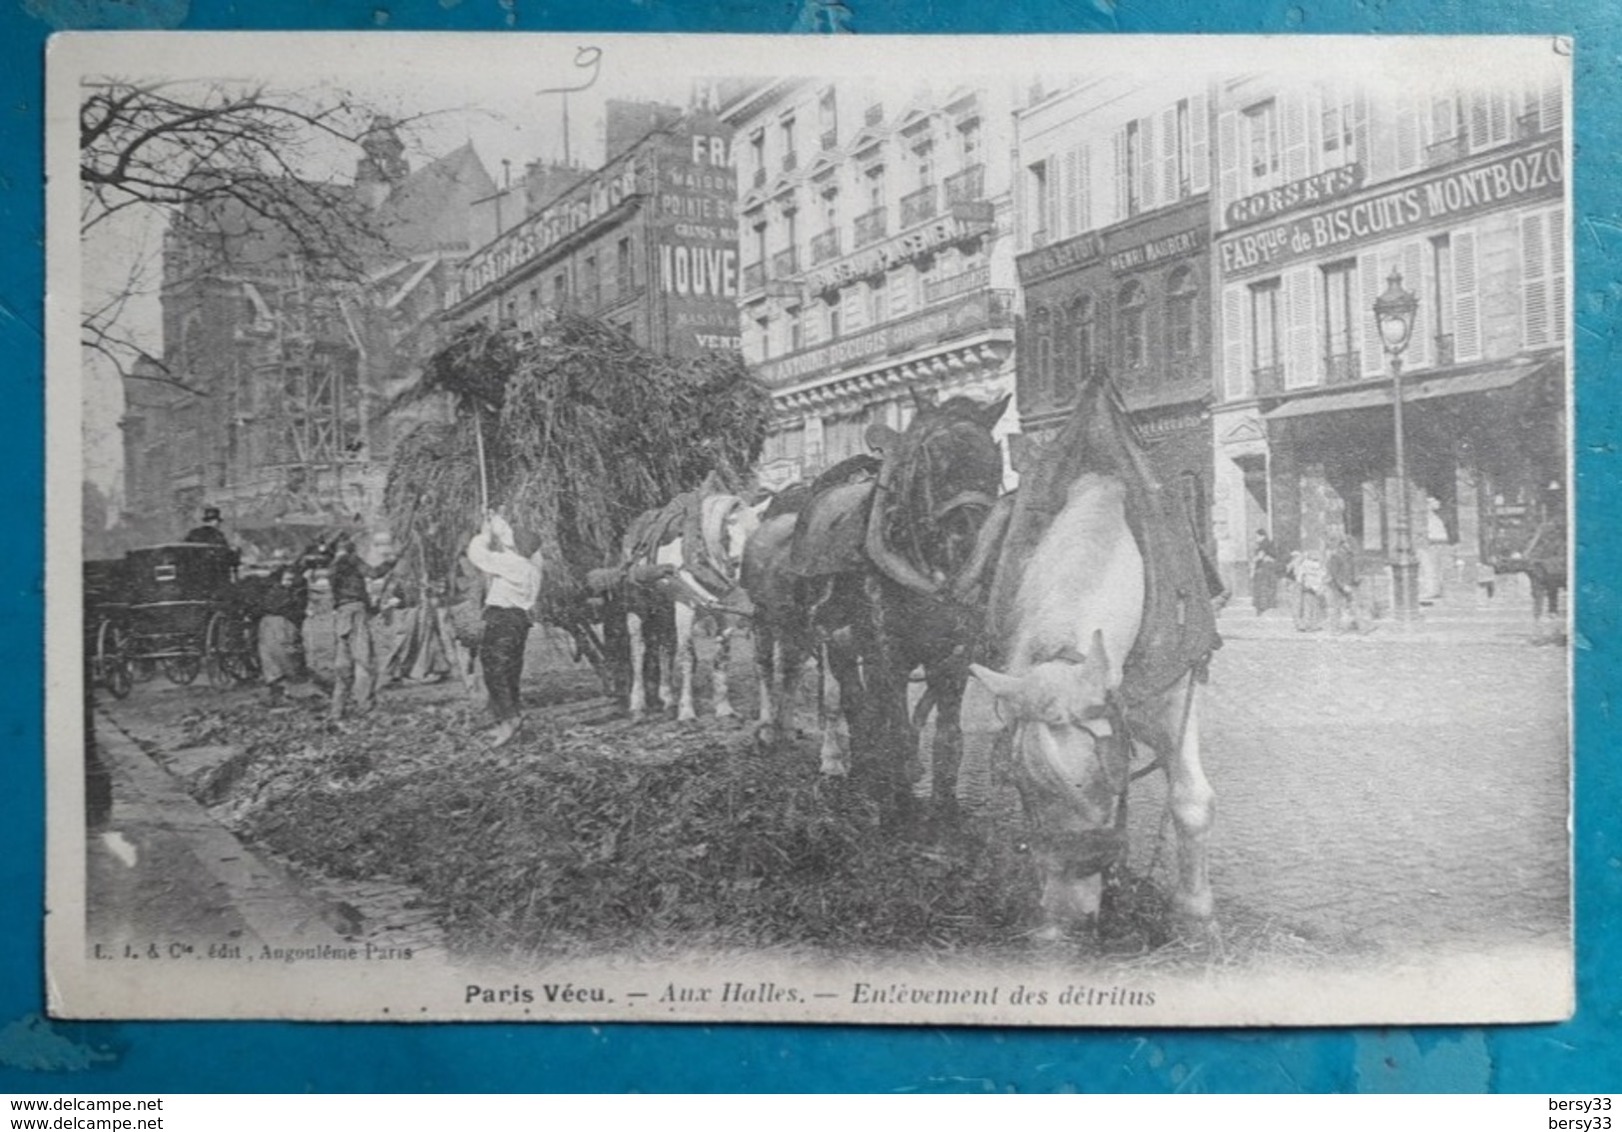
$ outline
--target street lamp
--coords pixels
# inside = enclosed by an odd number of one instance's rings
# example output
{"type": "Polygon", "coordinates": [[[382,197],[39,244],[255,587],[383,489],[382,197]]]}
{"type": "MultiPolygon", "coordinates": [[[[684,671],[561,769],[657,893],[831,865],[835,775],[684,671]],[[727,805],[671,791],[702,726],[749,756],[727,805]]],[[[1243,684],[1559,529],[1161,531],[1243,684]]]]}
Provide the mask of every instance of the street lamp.
{"type": "Polygon", "coordinates": [[[1400,271],[1394,267],[1388,279],[1388,286],[1372,305],[1378,330],[1388,356],[1393,386],[1395,459],[1400,503],[1390,566],[1393,580],[1393,608],[1398,619],[1412,619],[1418,611],[1418,561],[1412,544],[1411,507],[1405,448],[1404,399],[1401,356],[1411,338],[1418,301],[1415,295],[1403,288],[1400,271]]]}

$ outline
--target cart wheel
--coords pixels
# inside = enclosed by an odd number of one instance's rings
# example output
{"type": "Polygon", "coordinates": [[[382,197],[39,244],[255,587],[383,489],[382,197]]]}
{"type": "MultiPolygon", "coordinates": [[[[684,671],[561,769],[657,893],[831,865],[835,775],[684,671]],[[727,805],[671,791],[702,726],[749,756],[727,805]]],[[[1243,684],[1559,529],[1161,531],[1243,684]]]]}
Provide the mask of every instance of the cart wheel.
{"type": "Polygon", "coordinates": [[[193,656],[168,657],[161,661],[161,668],[165,676],[172,682],[178,685],[189,685],[196,679],[201,668],[201,658],[193,656]]]}
{"type": "Polygon", "coordinates": [[[98,675],[114,698],[123,699],[130,693],[132,685],[130,666],[122,654],[122,635],[113,621],[104,620],[98,630],[96,662],[98,675]]]}
{"type": "Polygon", "coordinates": [[[206,628],[203,667],[212,686],[219,689],[225,689],[234,685],[236,681],[232,650],[234,643],[230,638],[230,629],[225,613],[217,612],[209,620],[206,628]]]}

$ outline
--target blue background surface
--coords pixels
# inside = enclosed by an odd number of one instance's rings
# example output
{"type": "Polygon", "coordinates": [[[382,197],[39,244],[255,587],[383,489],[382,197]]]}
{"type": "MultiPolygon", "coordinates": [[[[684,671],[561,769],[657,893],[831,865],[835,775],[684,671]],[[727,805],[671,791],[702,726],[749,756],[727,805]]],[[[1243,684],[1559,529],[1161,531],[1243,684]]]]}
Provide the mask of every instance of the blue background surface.
{"type": "Polygon", "coordinates": [[[1622,23],[1611,0],[1529,3],[1524,0],[1358,0],[1354,3],[1212,0],[717,0],[679,5],[668,0],[304,0],[240,6],[227,0],[0,0],[0,338],[4,490],[0,490],[0,524],[11,533],[0,566],[0,858],[0,1091],[967,1090],[1197,1091],[1466,1090],[1585,1092],[1620,1090],[1622,974],[1615,915],[1622,871],[1618,813],[1617,731],[1606,688],[1618,685],[1618,594],[1611,567],[1619,555],[1618,400],[1613,385],[1622,290],[1622,185],[1617,136],[1622,129],[1622,23]],[[1578,1015],[1566,1025],[1483,1029],[1203,1032],[549,1025],[57,1024],[42,1019],[43,789],[42,719],[43,299],[42,72],[44,39],[58,28],[252,28],[923,33],[1561,33],[1575,36],[1575,319],[1577,508],[1576,799],[1578,1015]]]}

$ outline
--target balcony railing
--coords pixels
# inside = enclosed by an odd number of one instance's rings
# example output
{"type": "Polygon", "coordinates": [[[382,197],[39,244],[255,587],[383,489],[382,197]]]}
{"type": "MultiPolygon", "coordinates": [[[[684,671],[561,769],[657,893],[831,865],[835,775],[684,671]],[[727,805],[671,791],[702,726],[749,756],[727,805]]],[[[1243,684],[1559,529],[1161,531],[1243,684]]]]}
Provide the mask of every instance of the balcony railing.
{"type": "Polygon", "coordinates": [[[984,288],[989,283],[989,269],[984,266],[941,278],[926,280],[923,290],[925,303],[933,303],[984,288]]]}
{"type": "Polygon", "coordinates": [[[854,221],[855,246],[859,248],[884,238],[887,234],[886,209],[881,207],[858,216],[854,221]]]}
{"type": "Polygon", "coordinates": [[[796,274],[798,270],[797,248],[789,247],[774,253],[771,260],[771,271],[773,279],[781,279],[796,274]]]}
{"type": "Polygon", "coordinates": [[[837,257],[840,253],[839,231],[835,228],[812,236],[810,247],[811,265],[819,265],[837,257]]]}
{"type": "Polygon", "coordinates": [[[837,130],[830,129],[823,132],[820,136],[820,146],[821,150],[826,151],[836,149],[838,145],[838,137],[837,130]]]}
{"type": "Polygon", "coordinates": [[[900,203],[901,228],[906,229],[930,219],[937,215],[935,186],[928,185],[902,198],[900,203]]]}
{"type": "Polygon", "coordinates": [[[1257,394],[1263,396],[1278,395],[1284,391],[1284,370],[1281,363],[1268,366],[1258,366],[1253,369],[1254,388],[1257,394]]]}
{"type": "Polygon", "coordinates": [[[742,291],[746,294],[758,291],[764,287],[765,279],[765,265],[762,261],[744,265],[742,272],[742,291]]]}
{"type": "Polygon", "coordinates": [[[1436,366],[1452,365],[1455,360],[1455,342],[1454,335],[1449,333],[1435,335],[1436,366]]]}
{"type": "Polygon", "coordinates": [[[794,151],[790,151],[784,154],[782,161],[782,167],[784,171],[794,171],[797,167],[797,153],[794,151]]]}
{"type": "Polygon", "coordinates": [[[1325,384],[1332,385],[1344,384],[1361,379],[1361,354],[1357,350],[1327,355],[1324,359],[1325,384]]]}
{"type": "Polygon", "coordinates": [[[977,201],[984,198],[984,165],[973,165],[947,178],[944,183],[945,199],[948,205],[977,201]]]}

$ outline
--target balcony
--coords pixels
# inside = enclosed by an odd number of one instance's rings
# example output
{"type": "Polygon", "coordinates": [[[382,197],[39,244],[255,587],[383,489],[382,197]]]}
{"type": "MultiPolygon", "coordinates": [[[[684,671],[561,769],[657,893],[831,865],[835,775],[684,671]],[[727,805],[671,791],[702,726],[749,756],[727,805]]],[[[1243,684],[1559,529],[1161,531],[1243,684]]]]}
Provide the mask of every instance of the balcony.
{"type": "Polygon", "coordinates": [[[901,229],[906,229],[933,218],[937,214],[935,185],[928,185],[902,198],[900,203],[901,229]]]}
{"type": "Polygon", "coordinates": [[[1362,375],[1361,364],[1361,354],[1357,350],[1327,355],[1324,359],[1325,384],[1330,385],[1346,384],[1360,380],[1362,375]]]}
{"type": "Polygon", "coordinates": [[[989,284],[989,268],[983,266],[974,269],[938,279],[926,280],[923,289],[924,303],[931,304],[984,288],[989,284]]]}
{"type": "Polygon", "coordinates": [[[1281,363],[1272,365],[1255,367],[1252,372],[1254,389],[1258,396],[1276,396],[1284,393],[1284,370],[1281,363]]]}
{"type": "Polygon", "coordinates": [[[887,234],[886,209],[881,206],[857,217],[854,222],[855,240],[855,247],[860,248],[884,238],[887,234]]]}
{"type": "Polygon", "coordinates": [[[795,151],[790,151],[784,154],[782,161],[782,169],[786,172],[793,172],[797,167],[797,155],[795,151]]]}
{"type": "Polygon", "coordinates": [[[1435,365],[1440,366],[1452,365],[1455,361],[1455,342],[1454,335],[1449,333],[1435,335],[1435,365]]]}
{"type": "Polygon", "coordinates": [[[947,178],[944,182],[945,199],[948,206],[977,201],[984,199],[984,165],[973,165],[947,178]]]}
{"type": "Polygon", "coordinates": [[[753,293],[763,289],[765,281],[765,265],[762,261],[744,265],[742,272],[742,292],[746,294],[753,293]]]}
{"type": "Polygon", "coordinates": [[[830,151],[836,149],[838,145],[838,139],[837,130],[833,129],[829,129],[820,135],[820,149],[823,151],[830,151]]]}
{"type": "Polygon", "coordinates": [[[789,247],[779,251],[772,256],[771,263],[771,274],[773,279],[783,279],[797,274],[799,269],[798,265],[797,248],[789,247]]]}
{"type": "Polygon", "coordinates": [[[839,231],[835,228],[812,236],[810,247],[811,266],[816,266],[838,257],[840,253],[839,231]]]}

